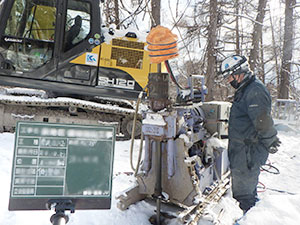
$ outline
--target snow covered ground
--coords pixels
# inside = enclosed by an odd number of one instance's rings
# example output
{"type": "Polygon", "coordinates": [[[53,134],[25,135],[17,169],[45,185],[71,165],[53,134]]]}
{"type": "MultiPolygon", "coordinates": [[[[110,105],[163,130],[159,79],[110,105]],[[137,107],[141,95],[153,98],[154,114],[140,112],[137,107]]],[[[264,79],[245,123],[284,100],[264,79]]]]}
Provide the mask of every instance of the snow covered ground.
{"type": "MultiPolygon", "coordinates": [[[[246,215],[239,220],[239,224],[244,225],[294,225],[299,224],[300,218],[300,180],[299,176],[300,166],[300,133],[279,131],[279,137],[282,142],[279,152],[269,157],[270,163],[280,170],[280,174],[273,174],[263,171],[260,176],[259,195],[260,200],[255,207],[250,210],[246,215]]],[[[116,201],[114,198],[117,194],[134,184],[134,177],[122,172],[131,172],[129,158],[130,141],[117,141],[115,149],[114,171],[113,182],[113,198],[111,210],[92,210],[82,211],[78,210],[71,214],[69,224],[74,225],[150,225],[148,218],[154,214],[155,207],[143,201],[131,206],[127,211],[120,211],[116,206],[116,201]]],[[[42,225],[51,224],[49,220],[54,211],[8,211],[8,207],[14,139],[14,134],[4,133],[0,135],[0,200],[0,225],[42,225]]],[[[214,215],[214,209],[208,210],[209,214],[202,220],[201,224],[221,224],[228,225],[233,224],[234,220],[240,217],[242,213],[237,204],[231,197],[230,192],[224,197],[218,206],[224,208],[222,215],[214,215]],[[208,221],[213,219],[215,223],[208,221]]],[[[139,148],[139,141],[135,141],[135,147],[136,153],[139,148]]],[[[175,221],[170,222],[174,225],[178,223],[175,221]]]]}

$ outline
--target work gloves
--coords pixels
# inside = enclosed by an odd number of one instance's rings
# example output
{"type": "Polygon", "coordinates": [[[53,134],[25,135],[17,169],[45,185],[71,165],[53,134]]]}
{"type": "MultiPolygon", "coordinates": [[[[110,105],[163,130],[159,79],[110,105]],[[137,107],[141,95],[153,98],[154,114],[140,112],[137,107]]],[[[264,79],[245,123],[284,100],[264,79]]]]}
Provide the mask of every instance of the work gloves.
{"type": "Polygon", "coordinates": [[[269,152],[269,153],[273,154],[277,152],[278,150],[279,145],[280,147],[281,141],[280,142],[279,138],[276,137],[276,139],[271,145],[268,150],[269,152]]]}

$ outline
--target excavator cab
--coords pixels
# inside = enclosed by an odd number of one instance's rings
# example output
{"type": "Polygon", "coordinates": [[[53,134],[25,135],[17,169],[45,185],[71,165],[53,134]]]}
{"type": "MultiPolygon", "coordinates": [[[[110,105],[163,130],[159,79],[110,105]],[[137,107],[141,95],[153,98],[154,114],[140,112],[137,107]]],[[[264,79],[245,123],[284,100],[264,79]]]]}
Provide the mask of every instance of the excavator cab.
{"type": "Polygon", "coordinates": [[[146,86],[150,65],[147,61],[148,54],[144,49],[145,43],[138,42],[136,36],[131,34],[120,38],[112,37],[110,42],[105,42],[103,33],[101,29],[100,6],[100,1],[94,0],[2,0],[0,4],[0,85],[24,87],[46,90],[63,95],[79,95],[109,97],[118,97],[130,99],[135,99],[140,91],[146,86]]]}
{"type": "Polygon", "coordinates": [[[100,33],[100,24],[99,12],[92,11],[93,1],[67,0],[69,1],[43,0],[17,0],[13,1],[2,1],[1,8],[1,69],[14,75],[23,74],[24,77],[30,77],[36,74],[35,78],[39,78],[39,76],[51,80],[55,79],[49,68],[62,67],[62,62],[75,53],[81,52],[75,49],[85,49],[91,45],[84,41],[90,33],[100,33]],[[92,26],[91,18],[92,14],[99,23],[92,26]]]}

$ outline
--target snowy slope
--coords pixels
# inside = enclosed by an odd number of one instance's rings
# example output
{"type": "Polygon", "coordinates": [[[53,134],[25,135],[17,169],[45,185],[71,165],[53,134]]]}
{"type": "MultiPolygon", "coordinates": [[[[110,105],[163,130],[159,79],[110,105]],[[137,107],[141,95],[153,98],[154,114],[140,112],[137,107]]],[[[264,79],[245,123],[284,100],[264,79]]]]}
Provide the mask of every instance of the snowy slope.
{"type": "MultiPolygon", "coordinates": [[[[280,170],[280,174],[276,175],[265,172],[261,173],[260,181],[266,186],[266,189],[259,188],[259,196],[260,200],[255,207],[250,210],[243,218],[239,220],[239,224],[244,225],[290,225],[299,224],[300,218],[300,178],[299,180],[300,160],[299,146],[300,144],[300,134],[281,132],[279,134],[282,144],[278,153],[270,156],[270,163],[280,170]]],[[[127,175],[121,172],[130,172],[129,152],[130,146],[130,141],[120,141],[116,143],[115,153],[113,185],[113,200],[111,210],[101,210],[77,211],[73,214],[71,214],[69,224],[76,225],[139,225],[146,225],[150,224],[148,220],[150,216],[154,214],[155,208],[149,204],[143,201],[130,207],[128,211],[120,211],[116,206],[116,202],[114,196],[118,193],[126,189],[134,184],[134,177],[127,175]]],[[[8,211],[8,205],[12,159],[13,153],[14,135],[9,133],[0,134],[0,176],[1,180],[0,191],[0,225],[42,225],[51,224],[49,221],[52,211],[8,211]]],[[[220,207],[224,208],[222,215],[215,215],[213,208],[207,211],[211,214],[207,214],[200,224],[213,224],[212,220],[221,224],[227,225],[232,224],[235,219],[239,218],[242,214],[229,192],[221,201],[219,205],[214,207],[220,207]]],[[[139,141],[135,141],[135,147],[136,153],[139,148],[139,141]]],[[[171,221],[172,225],[179,224],[175,221],[171,221]]]]}
{"type": "Polygon", "coordinates": [[[279,137],[282,142],[280,149],[276,154],[270,156],[269,159],[272,165],[279,169],[280,174],[276,175],[265,172],[261,172],[260,180],[266,187],[265,192],[259,193],[259,198],[261,199],[257,204],[257,206],[250,210],[240,222],[241,225],[248,225],[252,224],[259,225],[294,225],[299,224],[300,218],[300,179],[299,175],[300,163],[300,135],[292,132],[280,132],[279,137]]]}

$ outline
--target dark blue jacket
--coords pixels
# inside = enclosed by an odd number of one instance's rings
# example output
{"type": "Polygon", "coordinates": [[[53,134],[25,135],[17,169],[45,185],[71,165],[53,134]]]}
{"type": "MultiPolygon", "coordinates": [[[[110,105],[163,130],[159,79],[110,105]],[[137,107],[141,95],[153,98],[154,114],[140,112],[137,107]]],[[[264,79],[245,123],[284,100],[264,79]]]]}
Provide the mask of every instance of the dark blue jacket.
{"type": "Polygon", "coordinates": [[[268,149],[276,139],[277,132],[273,125],[273,121],[271,117],[271,98],[269,93],[263,83],[254,76],[250,76],[236,92],[233,104],[232,104],[229,121],[229,158],[232,169],[239,167],[239,164],[246,163],[249,169],[253,167],[259,167],[260,165],[264,164],[268,156],[268,149]]]}

